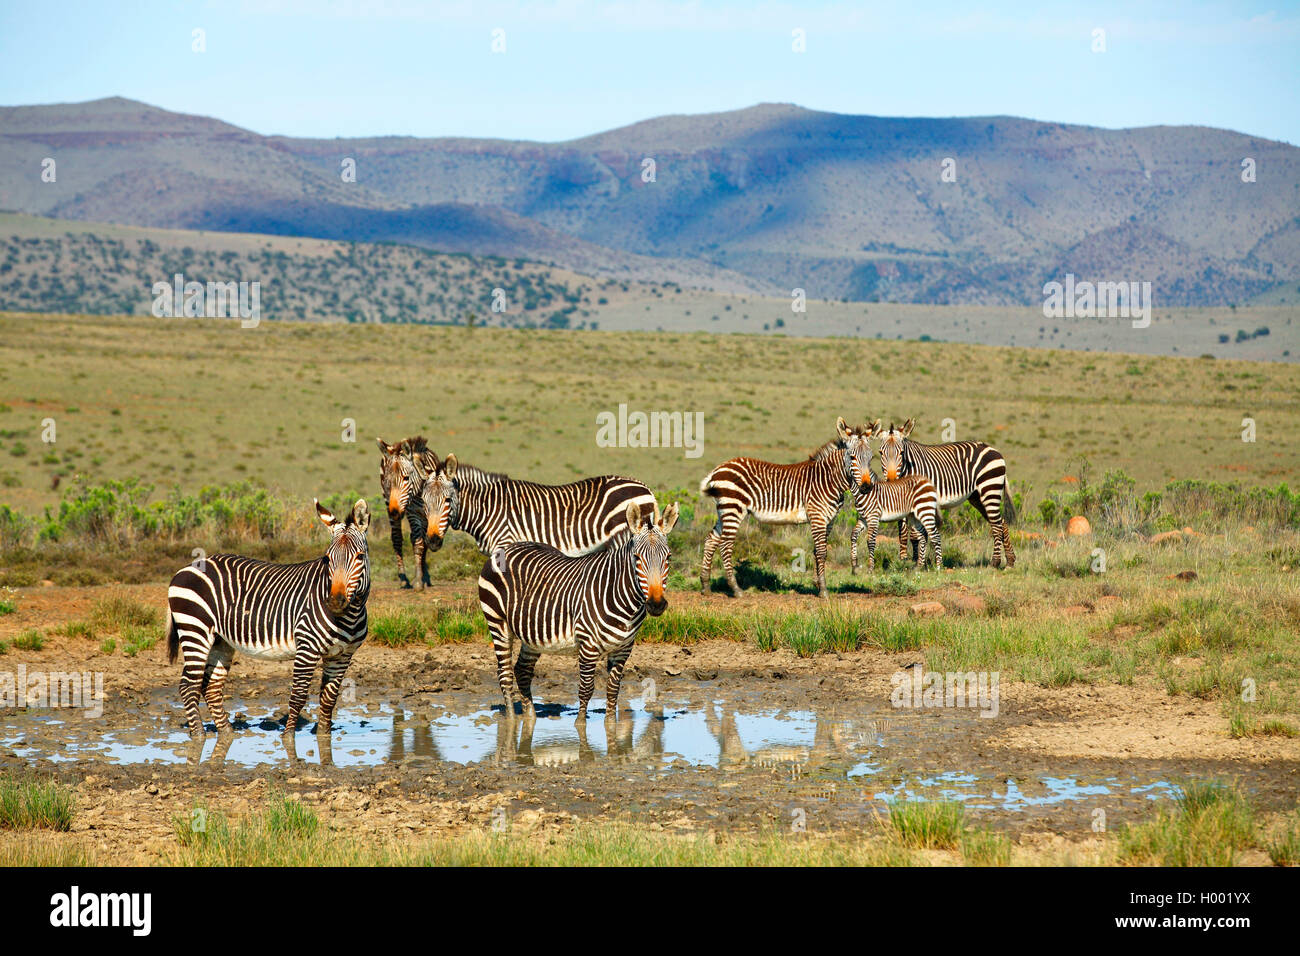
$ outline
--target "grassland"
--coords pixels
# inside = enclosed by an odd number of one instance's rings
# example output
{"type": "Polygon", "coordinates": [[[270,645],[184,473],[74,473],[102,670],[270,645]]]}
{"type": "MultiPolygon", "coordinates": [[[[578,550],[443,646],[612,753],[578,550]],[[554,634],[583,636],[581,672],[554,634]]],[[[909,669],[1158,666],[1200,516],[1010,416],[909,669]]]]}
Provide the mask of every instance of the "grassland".
{"type": "Polygon", "coordinates": [[[311,497],[378,493],[375,439],[424,432],[437,452],[530,479],[558,482],[593,473],[631,473],[661,491],[693,489],[711,466],[736,454],[793,461],[830,436],[835,418],[918,419],[916,438],[936,442],[948,418],[957,437],[990,440],[1008,457],[1013,487],[1032,503],[1092,462],[1094,477],[1119,468],[1136,480],[1138,494],[1176,478],[1234,479],[1248,486],[1275,484],[1300,471],[1300,371],[1289,365],[985,347],[906,341],[887,342],[739,336],[264,323],[254,330],[219,321],[5,315],[0,343],[0,501],[31,515],[58,501],[75,475],[90,483],[139,478],[159,495],[246,480],[281,497],[302,498],[306,515],[311,497]],[[633,410],[696,411],[704,413],[703,455],[690,460],[681,448],[603,448],[596,444],[596,416],[623,403],[633,410]],[[1255,442],[1242,442],[1243,419],[1255,420],[1255,442]],[[56,426],[56,442],[42,442],[47,418],[56,426]],[[355,441],[344,440],[348,421],[355,423],[355,441]]]}

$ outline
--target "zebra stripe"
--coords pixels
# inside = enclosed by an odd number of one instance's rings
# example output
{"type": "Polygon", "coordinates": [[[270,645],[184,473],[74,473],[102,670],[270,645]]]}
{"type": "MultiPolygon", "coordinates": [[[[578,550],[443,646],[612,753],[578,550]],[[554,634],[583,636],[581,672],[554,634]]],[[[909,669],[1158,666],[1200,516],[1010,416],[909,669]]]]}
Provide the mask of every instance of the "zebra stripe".
{"type": "Polygon", "coordinates": [[[734,539],[745,516],[752,513],[761,524],[810,524],[813,541],[817,583],[820,596],[826,597],[825,566],[828,527],[842,505],[845,490],[858,485],[869,468],[871,450],[868,440],[875,425],[849,426],[842,417],[837,420],[837,437],[813,453],[807,460],[791,464],[776,464],[752,458],[735,458],[718,466],[701,481],[700,492],[715,498],[719,516],[705,543],[700,574],[700,591],[707,593],[714,554],[720,547],[725,572],[733,597],[742,594],[735,576],[733,557],[734,539]]]}
{"type": "Polygon", "coordinates": [[[408,521],[412,546],[423,588],[429,584],[425,551],[425,520],[423,507],[419,492],[422,482],[412,459],[427,450],[427,444],[423,436],[413,436],[391,446],[381,438],[376,439],[381,451],[380,483],[390,522],[390,539],[396,556],[399,580],[405,588],[410,588],[411,584],[404,567],[402,521],[404,517],[408,521]]]}
{"type": "Polygon", "coordinates": [[[873,481],[869,474],[862,484],[853,489],[853,500],[858,519],[851,533],[851,566],[855,574],[858,566],[857,555],[858,538],[864,527],[868,535],[868,573],[874,571],[874,558],[880,522],[899,520],[903,526],[910,524],[924,532],[918,551],[917,570],[924,566],[927,551],[926,542],[932,543],[934,567],[938,571],[942,566],[942,553],[936,488],[926,476],[912,475],[893,481],[873,481]]]}
{"type": "Polygon", "coordinates": [[[670,551],[667,538],[677,519],[678,509],[674,503],[660,516],[656,504],[648,518],[636,501],[625,505],[624,528],[630,532],[617,544],[580,556],[570,556],[547,544],[513,543],[495,547],[478,581],[480,603],[493,643],[506,717],[513,720],[516,687],[527,721],[536,717],[530,689],[536,662],[542,653],[577,651],[579,671],[579,723],[584,721],[594,686],[596,664],[602,656],[607,660],[606,719],[615,718],[622,675],[638,632],[647,614],[658,616],[668,606],[665,593],[670,551]],[[518,658],[511,669],[514,640],[521,642],[518,658]]]}
{"type": "Polygon", "coordinates": [[[341,683],[354,653],[367,636],[367,601],[370,584],[366,534],[370,514],[363,499],[358,501],[349,515],[340,520],[316,502],[317,513],[333,535],[324,557],[300,564],[274,564],[232,554],[216,554],[175,573],[168,590],[168,649],[170,662],[183,658],[180,692],[191,736],[203,737],[198,698],[204,696],[220,737],[231,731],[222,688],[236,650],[258,660],[294,660],[286,733],[292,734],[308,697],[310,681],[318,664],[323,667],[317,733],[328,735],[341,683]]]}
{"type": "Polygon", "coordinates": [[[592,477],[564,485],[554,486],[513,479],[458,462],[454,453],[441,462],[432,451],[426,451],[414,460],[422,482],[420,495],[426,520],[426,540],[429,550],[437,551],[450,529],[468,533],[485,555],[504,545],[519,542],[545,543],[572,557],[597,550],[626,529],[626,510],[634,503],[647,518],[655,512],[655,498],[646,485],[633,479],[619,476],[592,477]]]}
{"type": "MultiPolygon", "coordinates": [[[[993,565],[1011,567],[1016,561],[1006,522],[1014,519],[1005,459],[995,448],[983,442],[963,441],[929,446],[909,439],[915,420],[910,418],[901,428],[890,427],[883,435],[880,448],[881,462],[887,479],[917,474],[927,476],[935,486],[940,507],[947,510],[969,500],[990,525],[994,548],[993,565]],[[1007,514],[1006,521],[1003,516],[1004,502],[1007,514]]],[[[907,526],[900,522],[900,556],[906,559],[907,526]]]]}

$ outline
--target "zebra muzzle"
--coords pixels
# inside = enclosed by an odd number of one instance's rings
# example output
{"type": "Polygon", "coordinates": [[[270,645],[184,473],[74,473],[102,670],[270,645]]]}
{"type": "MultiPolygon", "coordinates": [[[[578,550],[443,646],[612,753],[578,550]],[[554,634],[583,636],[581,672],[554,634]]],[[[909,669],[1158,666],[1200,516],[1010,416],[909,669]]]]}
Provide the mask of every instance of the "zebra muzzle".
{"type": "Polygon", "coordinates": [[[439,550],[443,543],[443,535],[435,531],[430,531],[426,533],[426,543],[428,551],[435,551],[439,550]]]}

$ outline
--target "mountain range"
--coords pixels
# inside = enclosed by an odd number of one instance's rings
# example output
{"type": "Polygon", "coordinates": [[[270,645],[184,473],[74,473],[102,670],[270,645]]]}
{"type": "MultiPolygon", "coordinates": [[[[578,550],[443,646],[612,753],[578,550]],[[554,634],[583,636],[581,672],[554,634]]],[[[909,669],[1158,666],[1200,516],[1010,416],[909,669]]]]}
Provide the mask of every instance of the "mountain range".
{"type": "Polygon", "coordinates": [[[81,103],[0,108],[0,209],[49,217],[131,225],[412,244],[432,249],[535,260],[588,275],[789,297],[797,287],[810,299],[1027,306],[1043,302],[1042,284],[1070,274],[1095,281],[1151,281],[1158,305],[1222,305],[1275,300],[1300,282],[1300,148],[1227,130],[1182,126],[1114,130],[1003,117],[936,119],[840,115],[773,103],[717,114],[662,117],[564,143],[540,143],[485,139],[392,137],[324,140],[262,135],[212,118],[175,113],[124,98],[81,103]]]}

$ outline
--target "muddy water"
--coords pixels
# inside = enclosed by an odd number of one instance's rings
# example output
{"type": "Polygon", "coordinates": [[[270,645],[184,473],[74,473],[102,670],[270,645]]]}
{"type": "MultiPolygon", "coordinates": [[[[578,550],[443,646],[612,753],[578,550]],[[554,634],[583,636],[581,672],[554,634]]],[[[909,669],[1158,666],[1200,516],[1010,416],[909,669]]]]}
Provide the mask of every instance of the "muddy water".
{"type": "MultiPolygon", "coordinates": [[[[648,785],[657,802],[679,803],[739,786],[777,784],[792,805],[810,800],[864,807],[900,801],[955,800],[972,809],[1018,815],[1073,809],[1078,816],[1099,805],[1149,806],[1177,795],[1172,769],[1146,763],[1122,770],[1088,761],[1039,766],[980,752],[977,745],[989,725],[972,711],[903,712],[864,703],[823,709],[783,709],[766,704],[758,693],[628,700],[611,726],[597,704],[586,727],[575,725],[576,707],[542,703],[535,722],[507,721],[500,705],[485,709],[482,693],[451,692],[415,709],[404,699],[342,707],[326,748],[304,725],[295,738],[296,760],[333,766],[335,773],[374,767],[453,777],[460,768],[531,768],[541,772],[579,769],[608,784],[648,785]]],[[[260,771],[293,766],[274,716],[282,702],[271,698],[233,700],[236,735],[220,743],[210,731],[199,753],[183,729],[183,713],[169,693],[160,690],[126,719],[90,734],[77,715],[64,711],[30,711],[10,716],[0,728],[0,751],[36,765],[44,761],[80,769],[101,765],[144,768],[186,764],[260,771]]]]}

